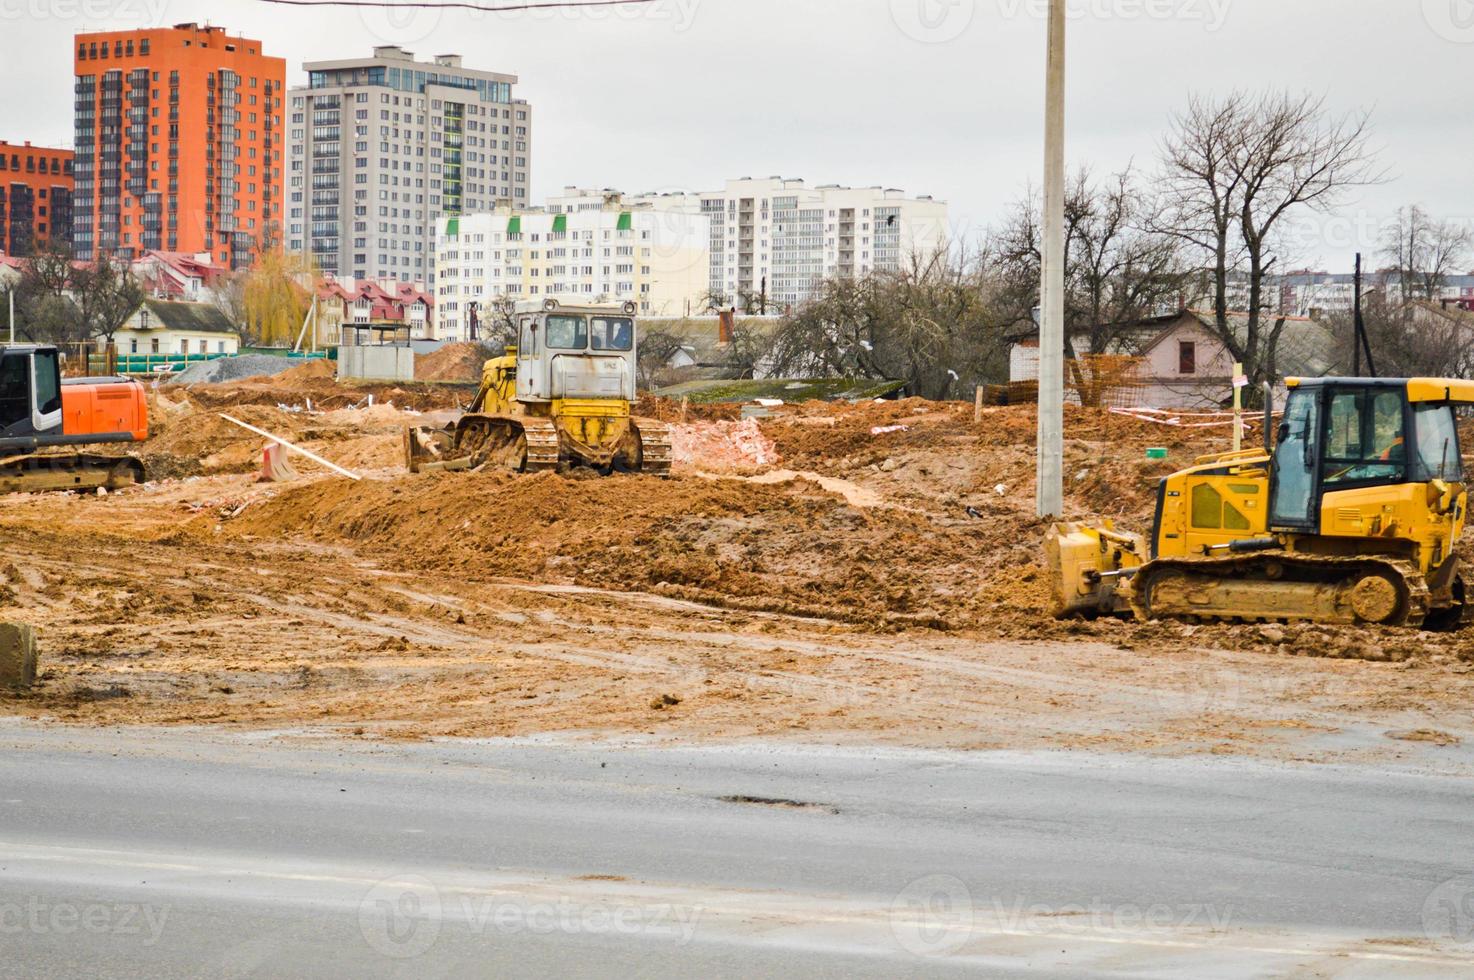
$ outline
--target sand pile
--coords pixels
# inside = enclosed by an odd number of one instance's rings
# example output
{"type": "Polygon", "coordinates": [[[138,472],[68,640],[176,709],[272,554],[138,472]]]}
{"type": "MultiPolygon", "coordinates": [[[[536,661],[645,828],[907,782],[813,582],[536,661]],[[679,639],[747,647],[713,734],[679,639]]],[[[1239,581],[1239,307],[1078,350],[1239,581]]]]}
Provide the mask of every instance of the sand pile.
{"type": "Polygon", "coordinates": [[[273,380],[278,384],[297,385],[310,385],[315,382],[331,381],[336,378],[336,364],[327,358],[315,358],[296,362],[295,366],[275,376],[273,380]]]}
{"type": "Polygon", "coordinates": [[[419,381],[462,382],[479,382],[482,376],[484,363],[500,353],[490,345],[472,342],[461,342],[447,345],[429,354],[415,356],[415,378],[419,381]]]}

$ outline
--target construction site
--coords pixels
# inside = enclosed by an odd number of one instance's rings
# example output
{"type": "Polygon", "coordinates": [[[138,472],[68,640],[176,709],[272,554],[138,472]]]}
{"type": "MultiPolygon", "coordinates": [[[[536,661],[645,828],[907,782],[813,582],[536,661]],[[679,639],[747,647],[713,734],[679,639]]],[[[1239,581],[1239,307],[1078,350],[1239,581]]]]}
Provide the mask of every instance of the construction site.
{"type": "MultiPolygon", "coordinates": [[[[11,494],[0,508],[0,604],[7,619],[35,628],[39,665],[32,689],[0,693],[0,713],[76,726],[205,726],[383,740],[517,736],[670,740],[794,740],[942,748],[1093,748],[1173,754],[1234,754],[1314,761],[1393,759],[1455,745],[1474,734],[1474,632],[1305,623],[1138,622],[1127,617],[1055,618],[1044,554],[1046,523],[1034,517],[1035,407],[913,400],[706,404],[642,395],[634,410],[669,427],[670,475],[569,469],[519,474],[487,468],[410,473],[404,460],[406,429],[451,419],[475,396],[485,351],[458,344],[421,359],[414,384],[339,383],[329,361],[306,361],[272,375],[213,383],[148,384],[149,438],[126,449],[143,462],[146,482],[120,489],[11,494]],[[295,454],[280,462],[267,439],[239,422],[308,451],[333,468],[295,454]]],[[[1149,531],[1161,481],[1201,457],[1230,449],[1231,421],[1212,415],[1071,407],[1066,412],[1066,517],[1149,531]]]]}

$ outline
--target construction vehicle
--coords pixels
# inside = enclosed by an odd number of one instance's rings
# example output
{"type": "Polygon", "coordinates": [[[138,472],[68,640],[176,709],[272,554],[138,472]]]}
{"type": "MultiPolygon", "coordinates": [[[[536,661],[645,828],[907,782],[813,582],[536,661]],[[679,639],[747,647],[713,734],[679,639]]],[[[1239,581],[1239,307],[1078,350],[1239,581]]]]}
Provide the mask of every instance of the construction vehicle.
{"type": "Polygon", "coordinates": [[[633,416],[631,407],[636,397],[636,306],[564,305],[550,298],[541,303],[518,303],[513,313],[518,343],[484,365],[481,387],[464,415],[440,429],[413,427],[406,430],[406,461],[411,472],[492,467],[518,472],[538,472],[583,465],[607,474],[617,470],[667,476],[671,465],[670,429],[662,422],[633,416]]]}
{"type": "Polygon", "coordinates": [[[144,388],[138,382],[123,378],[61,379],[59,352],[52,345],[0,345],[0,493],[70,490],[119,489],[145,480],[142,462],[132,455],[106,455],[64,451],[90,445],[139,442],[148,438],[147,406],[144,388]]]}
{"type": "Polygon", "coordinates": [[[1205,457],[1160,483],[1151,539],[1118,530],[1112,525],[1056,524],[1045,536],[1057,616],[1132,614],[1140,620],[1165,619],[1371,624],[1442,629],[1462,626],[1472,609],[1455,550],[1467,518],[1468,497],[1458,435],[1456,407],[1474,404],[1474,381],[1433,379],[1392,380],[1327,378],[1287,381],[1288,401],[1278,426],[1266,391],[1264,447],[1205,457]]]}

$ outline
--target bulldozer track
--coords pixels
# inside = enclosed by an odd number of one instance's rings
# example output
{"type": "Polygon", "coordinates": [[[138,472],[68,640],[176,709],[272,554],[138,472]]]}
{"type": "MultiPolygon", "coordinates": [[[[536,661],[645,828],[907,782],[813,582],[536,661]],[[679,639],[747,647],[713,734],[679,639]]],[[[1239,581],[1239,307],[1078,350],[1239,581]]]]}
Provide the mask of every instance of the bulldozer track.
{"type": "Polygon", "coordinates": [[[511,420],[522,427],[526,439],[527,453],[524,471],[530,473],[556,470],[560,462],[560,441],[558,429],[555,423],[550,420],[537,418],[524,418],[511,420]]]}
{"type": "Polygon", "coordinates": [[[672,449],[669,425],[653,419],[637,417],[632,420],[641,442],[641,472],[659,476],[669,476],[672,464],[672,449]]]}
{"type": "Polygon", "coordinates": [[[1133,580],[1129,598],[1138,620],[1194,618],[1227,621],[1307,621],[1353,625],[1365,622],[1343,601],[1347,588],[1368,578],[1381,577],[1396,589],[1396,610],[1379,624],[1415,628],[1420,627],[1431,610],[1431,593],[1421,572],[1410,562],[1387,558],[1318,556],[1275,553],[1217,558],[1159,559],[1146,564],[1133,580]],[[1270,599],[1276,590],[1317,586],[1326,589],[1326,605],[1318,611],[1312,604],[1300,609],[1278,608],[1271,612],[1228,612],[1199,608],[1194,604],[1154,606],[1152,590],[1170,576],[1184,576],[1184,589],[1193,589],[1204,595],[1232,583],[1247,584],[1270,599]],[[1279,578],[1270,573],[1277,568],[1279,578]]]}

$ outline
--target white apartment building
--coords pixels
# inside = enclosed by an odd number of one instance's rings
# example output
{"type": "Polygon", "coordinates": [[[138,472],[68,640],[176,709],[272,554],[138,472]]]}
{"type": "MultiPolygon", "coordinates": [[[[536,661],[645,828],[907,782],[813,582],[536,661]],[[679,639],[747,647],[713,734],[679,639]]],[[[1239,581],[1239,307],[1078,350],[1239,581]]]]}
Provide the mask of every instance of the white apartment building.
{"type": "Polygon", "coordinates": [[[497,299],[530,300],[551,298],[570,303],[636,302],[640,316],[675,317],[699,313],[708,286],[710,223],[702,214],[627,203],[616,194],[580,197],[583,206],[570,210],[498,208],[488,213],[440,218],[437,228],[435,302],[436,340],[467,340],[472,319],[487,320],[497,299]]]}
{"type": "MultiPolygon", "coordinates": [[[[626,200],[704,216],[710,220],[709,291],[729,304],[764,298],[769,312],[780,312],[809,298],[817,284],[826,278],[863,276],[871,272],[898,270],[912,254],[929,255],[948,246],[948,205],[928,197],[907,197],[903,191],[878,187],[854,188],[831,185],[808,188],[803,180],[775,178],[730,180],[723,191],[640,195],[626,200]]],[[[585,191],[550,199],[550,209],[570,209],[586,205],[585,191]]]]}
{"type": "Polygon", "coordinates": [[[434,281],[435,223],[440,216],[485,211],[504,201],[523,207],[530,199],[531,107],[512,95],[517,76],[464,68],[459,55],[441,55],[422,63],[398,46],[380,46],[370,58],[306,63],[310,84],[289,91],[286,245],[290,251],[310,254],[323,271],[342,278],[434,281]]]}

